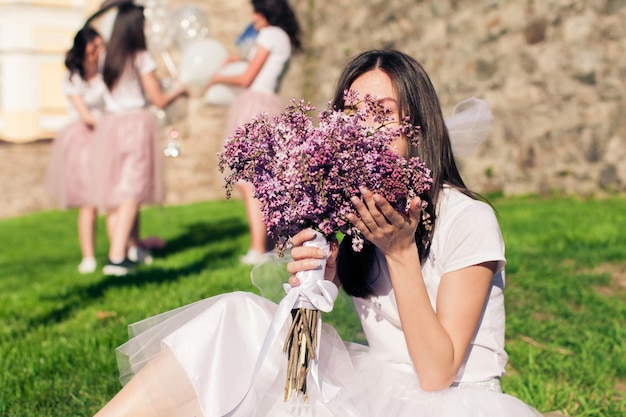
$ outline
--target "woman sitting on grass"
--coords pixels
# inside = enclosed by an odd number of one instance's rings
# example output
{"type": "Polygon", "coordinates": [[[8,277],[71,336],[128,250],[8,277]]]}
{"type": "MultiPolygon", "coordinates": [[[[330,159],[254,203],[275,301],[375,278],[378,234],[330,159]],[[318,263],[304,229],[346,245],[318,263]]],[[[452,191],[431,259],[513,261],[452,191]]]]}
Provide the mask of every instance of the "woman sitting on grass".
{"type": "MultiPolygon", "coordinates": [[[[498,223],[491,207],[466,188],[455,163],[447,130],[435,90],[420,63],[398,51],[368,51],[353,58],[340,77],[333,104],[341,109],[360,104],[344,102],[344,90],[351,89],[361,97],[371,94],[399,120],[407,116],[412,124],[420,127],[420,142],[416,147],[402,136],[391,145],[404,157],[416,155],[430,168],[433,182],[429,191],[411,201],[407,216],[399,213],[381,196],[365,189],[351,199],[355,210],[348,218],[370,243],[359,253],[353,251],[350,237],[332,245],[330,253],[302,245],[314,236],[313,230],[304,230],[293,237],[292,261],[287,266],[291,274],[316,269],[327,256],[325,279],[341,286],[353,297],[369,346],[344,343],[332,327],[324,324],[320,341],[319,375],[310,375],[307,384],[308,401],[284,401],[284,380],[286,361],[279,346],[261,351],[277,305],[255,294],[238,292],[212,297],[137,324],[134,328],[141,332],[118,350],[129,358],[129,370],[136,373],[125,386],[96,416],[317,416],[536,417],[542,414],[513,396],[502,393],[499,383],[508,359],[504,349],[504,245],[498,223]],[[422,223],[422,200],[428,203],[433,228],[422,223]],[[256,359],[266,354],[260,368],[256,359]]],[[[300,285],[295,275],[289,281],[292,286],[300,285]]]]}

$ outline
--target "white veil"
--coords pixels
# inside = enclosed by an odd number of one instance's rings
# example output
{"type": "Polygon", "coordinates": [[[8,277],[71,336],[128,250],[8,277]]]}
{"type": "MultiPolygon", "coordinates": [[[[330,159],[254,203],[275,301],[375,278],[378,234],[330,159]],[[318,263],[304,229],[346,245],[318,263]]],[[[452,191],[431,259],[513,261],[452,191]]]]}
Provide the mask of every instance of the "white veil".
{"type": "Polygon", "coordinates": [[[490,130],[493,116],[487,101],[472,97],[456,104],[451,115],[445,118],[445,122],[448,129],[454,157],[464,157],[470,154],[486,137],[490,130]]]}

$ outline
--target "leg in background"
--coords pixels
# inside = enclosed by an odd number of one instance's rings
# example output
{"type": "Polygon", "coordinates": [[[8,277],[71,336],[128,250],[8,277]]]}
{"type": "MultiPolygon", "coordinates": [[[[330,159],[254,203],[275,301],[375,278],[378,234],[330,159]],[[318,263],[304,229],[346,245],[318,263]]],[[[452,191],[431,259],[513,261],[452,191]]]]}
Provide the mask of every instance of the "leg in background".
{"type": "Polygon", "coordinates": [[[79,209],[78,224],[78,231],[82,257],[85,258],[95,258],[95,245],[96,223],[96,207],[84,206],[79,209]]]}
{"type": "Polygon", "coordinates": [[[106,219],[106,225],[107,235],[109,242],[112,242],[113,240],[114,233],[118,218],[118,211],[116,210],[109,210],[111,211],[107,212],[106,219]]]}
{"type": "Polygon", "coordinates": [[[130,247],[135,246],[141,246],[140,233],[140,213],[138,210],[129,236],[129,240],[128,244],[130,247]]]}
{"type": "Polygon", "coordinates": [[[259,202],[254,196],[254,189],[251,183],[239,183],[238,186],[243,196],[248,220],[251,238],[250,248],[261,254],[265,253],[268,249],[267,229],[262,219],[262,215],[259,202]]]}
{"type": "Polygon", "coordinates": [[[137,202],[133,201],[126,201],[111,212],[116,216],[114,223],[111,237],[109,253],[109,259],[115,262],[126,258],[126,254],[127,246],[131,232],[135,222],[139,206],[137,202]]]}
{"type": "Polygon", "coordinates": [[[78,267],[80,273],[90,273],[96,270],[95,247],[96,225],[96,216],[97,212],[95,207],[87,206],[83,206],[79,208],[78,223],[78,232],[82,258],[81,262],[78,267]]]}
{"type": "Polygon", "coordinates": [[[140,220],[141,212],[138,210],[129,236],[127,256],[133,262],[143,264],[151,264],[153,260],[151,253],[143,244],[140,238],[140,220]]]}

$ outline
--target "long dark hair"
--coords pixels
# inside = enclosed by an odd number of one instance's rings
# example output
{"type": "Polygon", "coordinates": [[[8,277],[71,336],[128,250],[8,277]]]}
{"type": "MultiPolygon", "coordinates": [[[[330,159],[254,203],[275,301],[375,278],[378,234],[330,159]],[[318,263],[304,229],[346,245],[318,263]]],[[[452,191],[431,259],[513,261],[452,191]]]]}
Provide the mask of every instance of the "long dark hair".
{"type": "Polygon", "coordinates": [[[107,52],[104,65],[103,74],[103,79],[109,90],[112,90],[119,79],[128,66],[134,59],[137,52],[147,49],[144,31],[144,23],[145,21],[143,13],[144,8],[130,3],[126,3],[118,5],[118,13],[114,23],[111,38],[107,46],[107,52]]]}
{"type": "MultiPolygon", "coordinates": [[[[432,227],[428,230],[421,221],[415,236],[421,263],[428,257],[436,220],[436,208],[440,191],[445,183],[476,199],[476,195],[466,188],[454,159],[448,132],[437,94],[429,77],[422,66],[414,59],[404,53],[393,50],[373,50],[359,54],[347,65],[339,79],[332,104],[340,110],[345,106],[343,95],[345,90],[350,88],[354,81],[364,73],[377,69],[383,71],[390,79],[396,93],[399,113],[401,118],[408,116],[412,125],[420,127],[419,142],[417,146],[409,144],[408,157],[418,156],[431,171],[433,182],[431,189],[419,197],[428,204],[426,210],[432,221],[432,227]]],[[[374,294],[370,280],[376,278],[381,269],[376,260],[374,245],[367,244],[361,252],[353,252],[351,237],[346,235],[341,244],[337,261],[339,278],[343,287],[348,294],[358,297],[366,297],[374,294]]]]}
{"type": "Polygon", "coordinates": [[[71,49],[67,51],[64,62],[67,69],[72,73],[78,73],[85,80],[85,75],[84,62],[88,43],[101,36],[95,29],[90,26],[85,26],[78,31],[75,35],[71,49]]]}
{"type": "Polygon", "coordinates": [[[271,26],[275,26],[279,27],[285,31],[289,37],[292,46],[297,53],[303,50],[301,38],[301,29],[297,19],[295,13],[286,0],[252,0],[254,12],[262,14],[271,26]]]}

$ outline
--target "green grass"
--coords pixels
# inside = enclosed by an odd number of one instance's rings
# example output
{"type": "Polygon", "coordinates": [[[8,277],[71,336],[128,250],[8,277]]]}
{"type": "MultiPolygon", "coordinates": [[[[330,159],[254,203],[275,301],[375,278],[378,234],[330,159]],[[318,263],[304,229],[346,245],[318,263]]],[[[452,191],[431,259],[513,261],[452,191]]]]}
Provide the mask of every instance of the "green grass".
{"type": "MultiPolygon", "coordinates": [[[[36,213],[0,221],[0,236],[3,248],[0,254],[0,417],[91,416],[120,388],[113,349],[127,340],[127,324],[205,297],[233,290],[259,291],[250,282],[250,268],[240,265],[237,258],[247,250],[248,234],[242,202],[230,200],[163,208],[152,208],[142,211],[143,235],[157,235],[169,242],[166,248],[156,253],[154,265],[141,268],[133,278],[110,278],[100,274],[80,275],[76,270],[79,251],[75,231],[76,211],[36,213]]],[[[503,384],[504,390],[544,411],[560,410],[571,416],[624,416],[626,408],[624,393],[626,382],[626,278],[626,199],[620,196],[602,200],[563,198],[543,199],[530,197],[494,199],[507,245],[507,349],[511,358],[503,384]]],[[[323,318],[334,325],[346,340],[363,340],[350,301],[341,296],[334,311],[323,318]]],[[[100,218],[97,252],[100,263],[106,256],[107,243],[100,218]]],[[[267,271],[264,276],[272,275],[276,269],[267,271]]]]}

